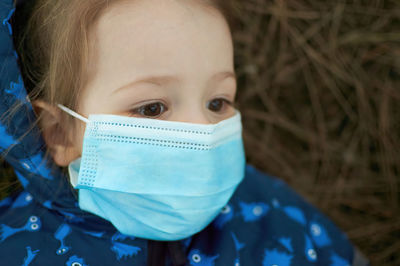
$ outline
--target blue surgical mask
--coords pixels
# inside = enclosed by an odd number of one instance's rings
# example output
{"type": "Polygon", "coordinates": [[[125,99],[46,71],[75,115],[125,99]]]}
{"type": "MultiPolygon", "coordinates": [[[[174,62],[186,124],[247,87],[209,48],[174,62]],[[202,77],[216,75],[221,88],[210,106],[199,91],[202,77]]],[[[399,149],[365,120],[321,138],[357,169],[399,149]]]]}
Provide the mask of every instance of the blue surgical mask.
{"type": "Polygon", "coordinates": [[[102,114],[90,115],[88,119],[59,104],[63,110],[87,123],[84,136],[82,157],[69,164],[70,181],[73,187],[79,190],[79,208],[97,215],[109,221],[123,234],[154,240],[178,240],[186,238],[204,229],[219,213],[228,202],[238,185],[244,179],[245,159],[242,137],[241,115],[237,110],[234,116],[215,124],[199,124],[102,114]]]}

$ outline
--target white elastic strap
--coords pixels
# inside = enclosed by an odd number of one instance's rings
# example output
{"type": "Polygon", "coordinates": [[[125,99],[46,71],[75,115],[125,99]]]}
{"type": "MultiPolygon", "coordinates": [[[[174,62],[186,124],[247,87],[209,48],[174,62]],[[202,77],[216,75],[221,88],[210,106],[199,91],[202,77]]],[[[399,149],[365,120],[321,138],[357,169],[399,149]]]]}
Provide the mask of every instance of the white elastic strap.
{"type": "Polygon", "coordinates": [[[69,114],[86,123],[89,123],[90,121],[90,120],[75,112],[68,108],[63,105],[59,104],[57,104],[58,107],[64,111],[69,114]]]}

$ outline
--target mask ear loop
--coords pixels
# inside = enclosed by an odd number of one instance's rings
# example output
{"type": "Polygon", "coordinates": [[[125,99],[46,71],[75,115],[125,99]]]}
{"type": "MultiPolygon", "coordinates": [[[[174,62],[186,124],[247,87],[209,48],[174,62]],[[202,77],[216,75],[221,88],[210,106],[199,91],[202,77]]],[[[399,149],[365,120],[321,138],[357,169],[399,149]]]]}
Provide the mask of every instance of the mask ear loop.
{"type": "Polygon", "coordinates": [[[61,104],[57,104],[58,107],[67,113],[76,118],[86,123],[89,123],[90,121],[90,120],[77,113],[61,104]]]}

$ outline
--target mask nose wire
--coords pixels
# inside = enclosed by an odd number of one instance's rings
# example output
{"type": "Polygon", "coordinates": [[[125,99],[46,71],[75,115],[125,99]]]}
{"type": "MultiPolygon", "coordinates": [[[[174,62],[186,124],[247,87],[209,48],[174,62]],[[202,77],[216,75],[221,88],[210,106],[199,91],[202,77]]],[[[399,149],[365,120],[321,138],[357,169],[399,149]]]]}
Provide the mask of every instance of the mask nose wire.
{"type": "Polygon", "coordinates": [[[62,110],[74,117],[86,123],[89,123],[90,121],[90,120],[83,116],[64,106],[65,105],[57,104],[58,107],[62,110]]]}

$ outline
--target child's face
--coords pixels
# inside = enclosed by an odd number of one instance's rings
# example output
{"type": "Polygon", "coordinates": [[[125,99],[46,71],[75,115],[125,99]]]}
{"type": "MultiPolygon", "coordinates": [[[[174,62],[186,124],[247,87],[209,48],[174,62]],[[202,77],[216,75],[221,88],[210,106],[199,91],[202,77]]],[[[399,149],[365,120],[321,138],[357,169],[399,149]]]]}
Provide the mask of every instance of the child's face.
{"type": "MultiPolygon", "coordinates": [[[[91,41],[96,52],[92,54],[93,75],[87,87],[83,89],[77,111],[86,117],[90,114],[100,113],[207,124],[215,123],[228,118],[234,114],[234,107],[226,103],[234,101],[236,90],[236,80],[234,76],[233,51],[231,35],[225,19],[216,9],[204,6],[199,0],[140,0],[138,1],[123,1],[112,6],[101,16],[91,35],[91,41]]],[[[73,141],[80,156],[82,149],[84,126],[79,133],[75,135],[77,139],[73,141]]]]}

